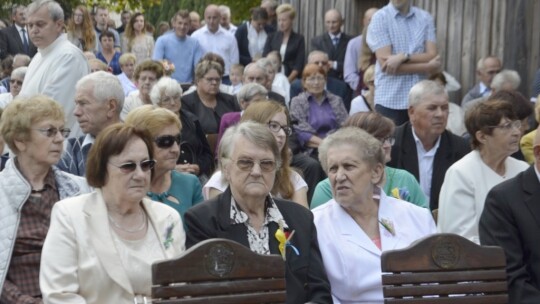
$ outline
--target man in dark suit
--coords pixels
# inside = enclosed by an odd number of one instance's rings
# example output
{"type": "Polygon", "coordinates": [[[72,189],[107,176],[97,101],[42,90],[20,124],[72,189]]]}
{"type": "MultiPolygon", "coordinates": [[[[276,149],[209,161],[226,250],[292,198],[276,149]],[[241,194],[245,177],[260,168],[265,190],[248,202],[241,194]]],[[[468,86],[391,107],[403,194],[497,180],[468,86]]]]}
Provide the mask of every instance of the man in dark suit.
{"type": "MultiPolygon", "coordinates": [[[[327,77],[326,84],[326,89],[332,93],[342,98],[345,107],[349,112],[352,98],[352,91],[347,84],[343,81],[336,78],[331,77],[327,77]]],[[[311,52],[308,57],[308,64],[311,63],[316,64],[320,66],[328,73],[329,73],[331,63],[329,62],[329,58],[327,54],[321,51],[316,51],[311,52]]],[[[290,90],[290,96],[291,100],[303,91],[303,88],[301,79],[297,79],[292,82],[290,90]]]]}
{"type": "Polygon", "coordinates": [[[509,304],[535,304],[540,303],[540,235],[538,231],[540,227],[540,127],[537,131],[533,149],[535,160],[535,164],[525,171],[510,179],[494,187],[488,194],[479,224],[479,233],[481,245],[490,245],[501,246],[505,251],[507,266],[507,276],[509,292],[509,304]]]}
{"type": "Polygon", "coordinates": [[[26,27],[26,7],[21,5],[13,6],[12,13],[12,17],[13,25],[5,28],[0,31],[0,59],[3,59],[9,55],[15,56],[17,54],[25,54],[31,57],[33,57],[37,51],[37,49],[31,41],[30,41],[26,27]]]}
{"type": "Polygon", "coordinates": [[[483,97],[489,96],[491,93],[491,83],[495,75],[501,71],[502,67],[502,61],[498,57],[492,56],[488,56],[480,59],[477,64],[476,70],[476,74],[479,80],[480,80],[474,87],[469,90],[462,100],[461,105],[463,107],[472,100],[483,97]]]}
{"type": "Polygon", "coordinates": [[[391,161],[386,165],[396,168],[405,169],[415,176],[419,182],[424,193],[429,198],[431,210],[438,209],[439,195],[446,171],[452,164],[470,152],[470,145],[464,138],[457,136],[446,130],[449,109],[448,102],[448,95],[443,86],[433,81],[425,80],[418,83],[411,88],[409,95],[408,113],[410,121],[396,128],[395,133],[395,143],[392,148],[391,155],[391,161]]]}
{"type": "Polygon", "coordinates": [[[346,50],[349,40],[353,37],[341,32],[341,29],[343,21],[341,13],[335,9],[328,10],[325,15],[325,27],[327,32],[321,35],[312,38],[311,43],[313,50],[318,50],[328,54],[331,69],[329,71],[328,76],[343,80],[343,68],[346,50]]]}

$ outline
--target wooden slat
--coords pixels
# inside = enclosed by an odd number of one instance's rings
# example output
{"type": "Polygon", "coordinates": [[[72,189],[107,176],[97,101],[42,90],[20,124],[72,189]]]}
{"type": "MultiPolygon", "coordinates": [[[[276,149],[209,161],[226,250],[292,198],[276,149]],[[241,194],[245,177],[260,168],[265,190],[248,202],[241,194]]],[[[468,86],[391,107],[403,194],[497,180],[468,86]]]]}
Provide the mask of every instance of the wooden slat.
{"type": "Polygon", "coordinates": [[[431,283],[436,282],[443,283],[462,282],[484,280],[482,281],[506,280],[506,269],[501,269],[499,270],[490,270],[468,271],[446,272],[435,272],[413,273],[405,273],[383,274],[382,277],[382,284],[387,285],[413,284],[426,283],[431,283]]]}
{"type": "Polygon", "coordinates": [[[264,290],[268,291],[283,290],[285,289],[285,281],[284,277],[279,279],[257,280],[219,281],[215,282],[192,284],[173,285],[165,286],[153,286],[153,296],[160,298],[164,298],[190,296],[195,297],[203,295],[219,295],[239,293],[249,293],[264,290]]]}
{"type": "Polygon", "coordinates": [[[508,304],[508,299],[507,295],[487,295],[483,297],[474,297],[472,296],[459,298],[459,303],[456,298],[427,298],[393,299],[385,299],[384,303],[387,304],[457,304],[455,303],[464,304],[508,304]]]}
{"type": "Polygon", "coordinates": [[[152,300],[152,303],[157,304],[236,304],[240,303],[245,304],[276,303],[285,303],[286,295],[285,290],[280,292],[275,292],[260,294],[251,294],[224,296],[209,297],[195,298],[188,298],[165,300],[152,300]]]}
{"type": "Polygon", "coordinates": [[[454,295],[475,294],[486,293],[484,294],[503,293],[507,291],[507,284],[504,282],[489,282],[487,283],[483,282],[477,283],[471,282],[460,284],[445,284],[402,286],[383,286],[383,292],[386,297],[424,296],[429,295],[454,295]]]}

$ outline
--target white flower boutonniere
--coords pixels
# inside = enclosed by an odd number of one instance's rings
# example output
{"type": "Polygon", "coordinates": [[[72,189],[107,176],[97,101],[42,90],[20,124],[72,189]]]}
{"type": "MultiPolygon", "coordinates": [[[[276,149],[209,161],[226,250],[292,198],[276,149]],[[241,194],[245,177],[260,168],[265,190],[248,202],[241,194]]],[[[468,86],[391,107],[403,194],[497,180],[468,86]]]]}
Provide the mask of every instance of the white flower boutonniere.
{"type": "Polygon", "coordinates": [[[396,234],[393,222],[390,220],[382,218],[382,219],[379,220],[379,222],[383,227],[386,231],[387,231],[393,236],[397,235],[396,234]]]}

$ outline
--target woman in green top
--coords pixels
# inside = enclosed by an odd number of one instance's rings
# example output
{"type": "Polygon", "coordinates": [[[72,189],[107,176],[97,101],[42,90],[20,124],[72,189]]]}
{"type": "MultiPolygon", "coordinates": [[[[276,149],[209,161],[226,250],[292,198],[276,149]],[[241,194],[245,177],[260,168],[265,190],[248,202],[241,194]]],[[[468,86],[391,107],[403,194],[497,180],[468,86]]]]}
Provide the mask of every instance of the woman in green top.
{"type": "MultiPolygon", "coordinates": [[[[424,208],[428,208],[428,203],[426,198],[422,191],[418,182],[413,175],[405,170],[388,167],[385,167],[385,178],[384,185],[381,185],[387,195],[407,201],[424,208]]],[[[372,135],[383,143],[383,149],[385,153],[386,162],[389,162],[391,158],[390,153],[395,140],[393,136],[395,126],[393,121],[383,116],[376,112],[359,112],[349,117],[345,122],[343,127],[359,127],[372,135]]],[[[330,183],[328,178],[319,183],[316,187],[310,206],[311,209],[323,204],[332,199],[332,195],[330,183]]]]}
{"type": "Polygon", "coordinates": [[[180,135],[181,131],[181,124],[177,115],[167,109],[152,105],[144,105],[133,110],[126,116],[125,123],[138,126],[148,130],[151,134],[154,140],[154,156],[156,163],[153,172],[150,191],[147,194],[152,200],[161,202],[166,204],[177,210],[183,219],[185,212],[193,205],[203,200],[201,184],[196,176],[191,174],[180,173],[175,170],[176,164],[180,151],[179,144],[181,139],[180,135]]]}

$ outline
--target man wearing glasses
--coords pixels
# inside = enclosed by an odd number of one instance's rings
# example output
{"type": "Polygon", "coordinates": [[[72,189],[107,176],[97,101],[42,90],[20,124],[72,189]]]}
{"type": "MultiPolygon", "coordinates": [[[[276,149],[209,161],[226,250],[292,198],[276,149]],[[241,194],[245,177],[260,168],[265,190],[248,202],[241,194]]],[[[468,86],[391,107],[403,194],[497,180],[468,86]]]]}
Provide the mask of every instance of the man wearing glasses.
{"type": "Polygon", "coordinates": [[[102,130],[111,125],[120,121],[120,113],[123,107],[124,99],[124,95],[122,87],[118,79],[112,74],[100,71],[88,75],[84,77],[76,83],[75,107],[74,112],[67,114],[75,116],[81,129],[86,135],[75,138],[71,138],[68,140],[62,157],[57,165],[60,169],[69,173],[80,176],[85,176],[86,168],[86,161],[89,151],[97,136],[102,130]]]}

